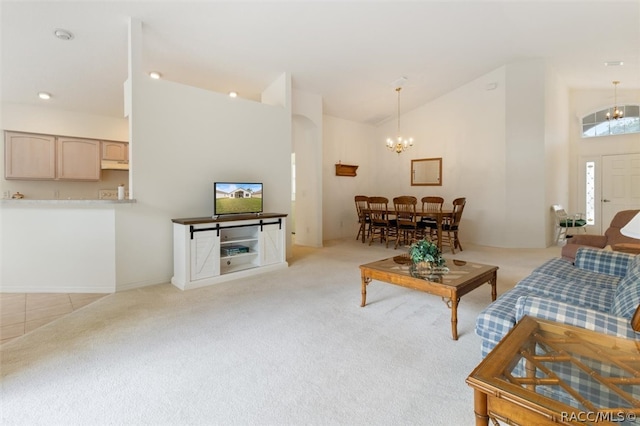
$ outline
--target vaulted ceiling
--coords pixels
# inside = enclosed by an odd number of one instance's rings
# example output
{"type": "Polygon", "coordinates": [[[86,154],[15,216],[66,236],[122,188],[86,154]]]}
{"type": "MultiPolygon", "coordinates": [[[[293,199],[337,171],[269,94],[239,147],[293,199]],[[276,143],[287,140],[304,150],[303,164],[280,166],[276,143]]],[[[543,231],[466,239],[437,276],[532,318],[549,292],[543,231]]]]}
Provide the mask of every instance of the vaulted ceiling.
{"type": "Polygon", "coordinates": [[[46,106],[122,118],[123,112],[123,83],[127,76],[127,17],[139,18],[143,24],[144,70],[157,70],[168,80],[220,92],[238,91],[239,97],[258,100],[263,89],[283,72],[291,72],[294,89],[322,95],[325,114],[374,125],[396,115],[395,80],[407,76],[402,95],[402,111],[413,109],[505,64],[535,58],[543,58],[571,88],[610,88],[613,97],[612,80],[621,80],[619,90],[640,89],[640,0],[561,1],[335,1],[195,1],[150,2],[54,1],[3,1],[0,5],[2,60],[2,102],[43,105],[36,95],[40,90],[53,94],[46,106]],[[76,36],[70,41],[61,41],[52,35],[57,28],[67,29],[76,36]],[[624,61],[624,66],[604,66],[606,61],[624,61]]]}

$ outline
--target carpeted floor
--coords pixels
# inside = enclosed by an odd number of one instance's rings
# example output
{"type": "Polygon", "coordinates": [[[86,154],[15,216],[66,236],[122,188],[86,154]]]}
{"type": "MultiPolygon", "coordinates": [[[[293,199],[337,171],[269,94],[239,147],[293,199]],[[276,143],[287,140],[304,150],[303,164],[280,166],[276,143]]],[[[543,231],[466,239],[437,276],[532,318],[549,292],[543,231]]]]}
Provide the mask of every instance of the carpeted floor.
{"type": "MultiPolygon", "coordinates": [[[[459,305],[458,342],[450,337],[450,311],[439,297],[375,281],[368,286],[367,307],[360,308],[360,274],[358,265],[400,253],[379,245],[368,246],[351,239],[327,242],[322,249],[295,247],[289,268],[256,277],[183,292],[169,284],[116,293],[1,346],[1,421],[3,425],[234,425],[474,425],[472,390],[464,380],[480,360],[480,340],[473,332],[475,317],[490,301],[490,286],[484,286],[463,297],[459,305]]],[[[498,294],[503,293],[545,260],[559,255],[559,248],[506,250],[465,245],[465,251],[453,257],[498,266],[498,294]]]]}

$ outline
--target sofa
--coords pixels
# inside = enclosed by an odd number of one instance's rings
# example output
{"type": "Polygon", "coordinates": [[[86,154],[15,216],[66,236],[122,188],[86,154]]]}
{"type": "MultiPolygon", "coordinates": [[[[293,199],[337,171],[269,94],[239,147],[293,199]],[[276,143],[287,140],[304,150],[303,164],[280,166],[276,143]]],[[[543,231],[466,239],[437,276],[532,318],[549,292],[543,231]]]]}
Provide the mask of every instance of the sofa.
{"type": "Polygon", "coordinates": [[[620,251],[635,254],[640,254],[640,240],[622,235],[620,231],[640,210],[624,210],[618,212],[613,218],[608,229],[605,231],[604,235],[592,235],[588,234],[580,235],[576,235],[567,239],[567,243],[562,249],[561,253],[562,257],[573,262],[575,258],[577,250],[582,247],[591,247],[603,249],[608,246],[614,251],[620,251]]]}
{"type": "Polygon", "coordinates": [[[526,315],[563,323],[607,334],[640,340],[640,333],[636,333],[631,326],[631,320],[640,302],[640,257],[626,253],[583,247],[577,249],[574,263],[561,258],[553,258],[544,263],[485,308],[477,317],[475,331],[481,338],[481,350],[483,359],[515,325],[517,321],[526,315]]]}

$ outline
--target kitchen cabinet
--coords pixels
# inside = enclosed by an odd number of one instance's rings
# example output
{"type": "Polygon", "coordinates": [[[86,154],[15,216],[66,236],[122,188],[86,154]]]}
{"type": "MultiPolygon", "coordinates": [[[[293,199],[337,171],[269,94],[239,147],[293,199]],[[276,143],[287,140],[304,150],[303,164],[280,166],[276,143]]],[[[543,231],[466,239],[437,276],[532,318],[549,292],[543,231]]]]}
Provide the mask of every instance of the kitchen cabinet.
{"type": "Polygon", "coordinates": [[[73,138],[57,137],[57,179],[62,180],[76,180],[98,181],[100,178],[101,167],[100,156],[100,142],[96,140],[73,138]]]}
{"type": "Polygon", "coordinates": [[[5,132],[5,179],[12,179],[37,180],[55,179],[56,175],[56,140],[55,136],[22,133],[14,132],[5,132]]]}
{"type": "Polygon", "coordinates": [[[5,178],[20,180],[58,180],[81,181],[99,181],[101,170],[101,153],[100,141],[97,140],[15,132],[5,132],[5,178]]]}
{"type": "Polygon", "coordinates": [[[258,274],[288,266],[286,261],[285,226],[286,214],[266,213],[259,216],[253,215],[241,215],[214,219],[206,218],[173,219],[174,251],[174,275],[170,282],[180,289],[185,290],[209,285],[258,274]]]}
{"type": "Polygon", "coordinates": [[[102,161],[117,161],[124,162],[128,161],[128,143],[120,142],[102,141],[102,161]]]}

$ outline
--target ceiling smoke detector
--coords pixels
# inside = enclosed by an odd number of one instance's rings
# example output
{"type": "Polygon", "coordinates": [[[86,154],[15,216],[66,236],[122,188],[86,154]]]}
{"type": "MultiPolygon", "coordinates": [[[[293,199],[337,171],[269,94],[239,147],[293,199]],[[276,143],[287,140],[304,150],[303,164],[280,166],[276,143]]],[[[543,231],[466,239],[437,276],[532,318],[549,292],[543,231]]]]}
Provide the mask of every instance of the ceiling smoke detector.
{"type": "Polygon", "coordinates": [[[74,35],[69,31],[62,29],[56,29],[54,32],[55,37],[61,40],[68,41],[73,39],[74,35]]]}

